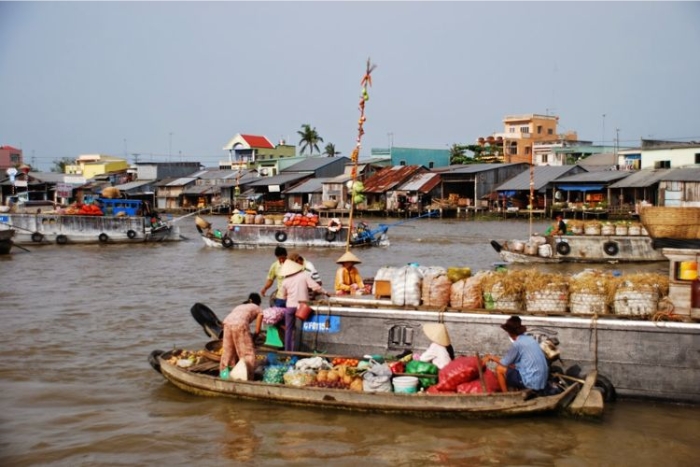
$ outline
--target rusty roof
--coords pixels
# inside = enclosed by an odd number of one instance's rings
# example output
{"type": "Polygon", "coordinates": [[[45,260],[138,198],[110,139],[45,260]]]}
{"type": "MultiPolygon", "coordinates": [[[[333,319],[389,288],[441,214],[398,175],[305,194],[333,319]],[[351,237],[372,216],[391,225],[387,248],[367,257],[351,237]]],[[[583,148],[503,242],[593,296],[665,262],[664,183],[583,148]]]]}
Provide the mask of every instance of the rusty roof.
{"type": "Polygon", "coordinates": [[[396,166],[383,168],[364,182],[364,192],[369,193],[383,193],[399,185],[418,173],[427,172],[427,169],[418,165],[409,165],[405,166],[396,166]]]}

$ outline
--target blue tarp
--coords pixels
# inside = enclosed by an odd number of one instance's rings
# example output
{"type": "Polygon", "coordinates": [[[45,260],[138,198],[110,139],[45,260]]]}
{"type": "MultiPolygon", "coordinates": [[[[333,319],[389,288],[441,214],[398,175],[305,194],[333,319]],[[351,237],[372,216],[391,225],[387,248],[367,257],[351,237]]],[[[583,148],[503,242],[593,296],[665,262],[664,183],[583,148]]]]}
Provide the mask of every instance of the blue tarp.
{"type": "Polygon", "coordinates": [[[604,189],[605,185],[595,184],[581,184],[579,185],[557,185],[556,188],[561,190],[570,191],[599,191],[604,189]]]}
{"type": "Polygon", "coordinates": [[[512,190],[508,190],[506,191],[499,191],[499,196],[504,197],[511,197],[515,196],[516,192],[517,191],[512,190]]]}

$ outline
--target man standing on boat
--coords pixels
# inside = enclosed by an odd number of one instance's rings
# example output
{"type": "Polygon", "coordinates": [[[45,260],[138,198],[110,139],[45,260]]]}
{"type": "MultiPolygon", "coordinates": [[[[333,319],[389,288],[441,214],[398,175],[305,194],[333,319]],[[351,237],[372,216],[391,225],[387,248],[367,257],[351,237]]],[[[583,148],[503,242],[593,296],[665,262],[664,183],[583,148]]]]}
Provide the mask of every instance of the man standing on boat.
{"type": "Polygon", "coordinates": [[[283,294],[281,285],[284,278],[280,273],[282,266],[286,260],[288,255],[286,248],[278,245],[275,249],[274,253],[277,259],[270,267],[265,284],[260,293],[264,297],[267,291],[276,280],[277,284],[277,289],[274,301],[273,306],[282,308],[286,307],[286,300],[283,294]]]}
{"type": "Polygon", "coordinates": [[[563,219],[562,215],[557,215],[556,218],[556,223],[551,233],[553,235],[566,235],[567,231],[567,228],[566,224],[563,219]]]}
{"type": "Polygon", "coordinates": [[[517,316],[512,316],[500,327],[507,332],[512,343],[511,347],[501,359],[491,356],[486,356],[481,363],[492,362],[497,364],[497,376],[502,392],[507,392],[508,387],[516,389],[530,389],[538,391],[544,390],[548,378],[549,368],[544,352],[534,338],[525,334],[527,328],[521,324],[521,319],[517,316]]]}

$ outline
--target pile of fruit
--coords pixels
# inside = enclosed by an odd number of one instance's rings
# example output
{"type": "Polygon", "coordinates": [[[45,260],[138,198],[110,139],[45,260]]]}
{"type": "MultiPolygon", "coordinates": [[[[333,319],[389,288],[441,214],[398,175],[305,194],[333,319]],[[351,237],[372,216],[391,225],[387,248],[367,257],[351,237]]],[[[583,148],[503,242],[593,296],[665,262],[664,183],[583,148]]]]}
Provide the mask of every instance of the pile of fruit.
{"type": "Polygon", "coordinates": [[[286,213],[283,217],[283,224],[286,226],[314,227],[318,226],[319,219],[318,215],[309,213],[308,214],[292,213],[286,213]]]}
{"type": "Polygon", "coordinates": [[[104,215],[101,209],[97,205],[91,204],[74,203],[65,209],[65,214],[74,215],[81,215],[100,216],[104,215]]]}

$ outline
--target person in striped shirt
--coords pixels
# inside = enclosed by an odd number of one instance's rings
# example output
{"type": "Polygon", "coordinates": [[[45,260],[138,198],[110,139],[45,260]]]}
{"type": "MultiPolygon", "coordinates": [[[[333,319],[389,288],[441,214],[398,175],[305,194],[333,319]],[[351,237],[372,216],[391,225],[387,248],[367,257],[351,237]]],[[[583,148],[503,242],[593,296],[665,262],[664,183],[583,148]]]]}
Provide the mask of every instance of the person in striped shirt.
{"type": "Polygon", "coordinates": [[[489,355],[484,359],[484,363],[490,361],[497,364],[497,374],[501,391],[506,392],[508,388],[519,389],[530,389],[536,391],[540,391],[544,389],[548,380],[549,368],[546,357],[540,346],[534,338],[526,334],[526,327],[522,325],[520,317],[512,316],[500,327],[507,332],[512,343],[511,347],[501,359],[489,355]]]}

